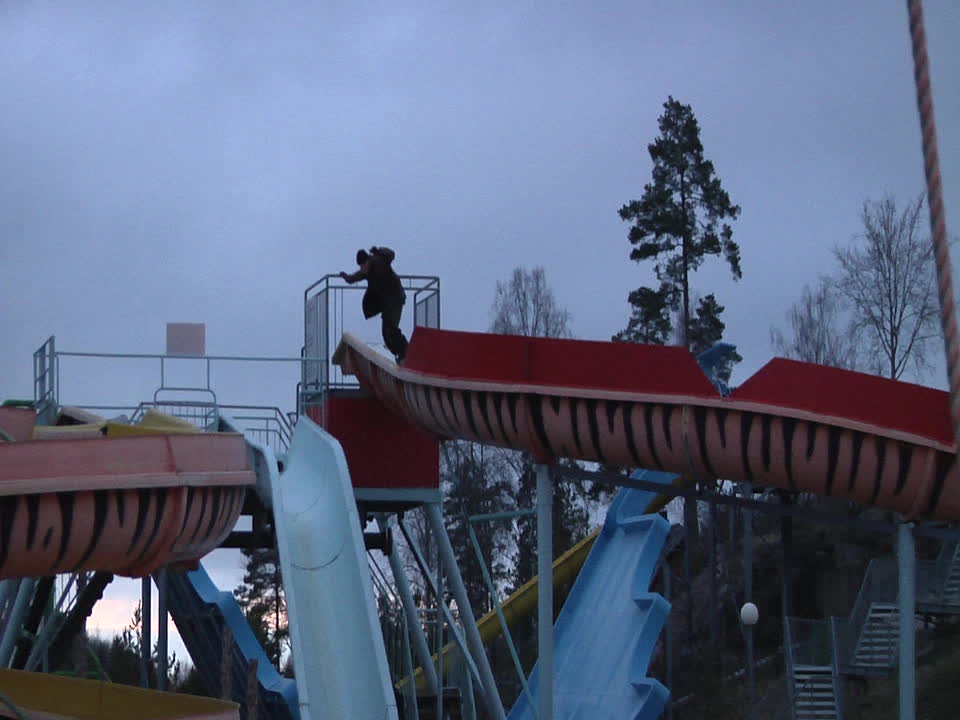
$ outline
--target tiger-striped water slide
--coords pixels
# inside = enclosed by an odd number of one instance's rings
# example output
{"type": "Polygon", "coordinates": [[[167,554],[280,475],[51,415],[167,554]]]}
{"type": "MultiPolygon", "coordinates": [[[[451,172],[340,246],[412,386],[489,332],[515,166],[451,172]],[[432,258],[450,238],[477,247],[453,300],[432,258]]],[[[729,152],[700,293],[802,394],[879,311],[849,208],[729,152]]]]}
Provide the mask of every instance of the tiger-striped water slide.
{"type": "Polygon", "coordinates": [[[947,392],[850,371],[775,358],[723,399],[685,348],[470,333],[417,327],[403,368],[351,334],[344,334],[333,360],[389,409],[443,438],[460,438],[528,451],[545,464],[564,457],[710,477],[849,499],[899,512],[909,518],[960,520],[960,489],[947,392]]]}
{"type": "Polygon", "coordinates": [[[235,433],[199,434],[193,428],[126,426],[103,423],[79,426],[33,428],[33,410],[7,408],[0,419],[10,442],[0,442],[0,579],[44,576],[93,569],[131,577],[144,577],[167,564],[190,564],[219,546],[236,524],[248,488],[256,484],[243,435],[235,433]]]}

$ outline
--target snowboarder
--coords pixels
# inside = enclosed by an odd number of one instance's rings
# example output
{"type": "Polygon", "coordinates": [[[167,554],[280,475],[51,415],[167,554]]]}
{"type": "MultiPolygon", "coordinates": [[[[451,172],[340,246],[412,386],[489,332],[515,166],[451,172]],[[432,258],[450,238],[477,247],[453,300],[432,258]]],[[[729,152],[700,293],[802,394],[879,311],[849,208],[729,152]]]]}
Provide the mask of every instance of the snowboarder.
{"type": "Polygon", "coordinates": [[[382,336],[387,347],[394,355],[398,365],[403,363],[407,350],[408,342],[399,326],[406,297],[401,281],[391,266],[396,254],[390,248],[373,246],[368,252],[362,249],[357,251],[356,258],[359,270],[351,274],[342,271],[339,276],[348,283],[352,284],[365,278],[368,283],[362,302],[363,313],[366,320],[380,313],[382,321],[382,336]]]}

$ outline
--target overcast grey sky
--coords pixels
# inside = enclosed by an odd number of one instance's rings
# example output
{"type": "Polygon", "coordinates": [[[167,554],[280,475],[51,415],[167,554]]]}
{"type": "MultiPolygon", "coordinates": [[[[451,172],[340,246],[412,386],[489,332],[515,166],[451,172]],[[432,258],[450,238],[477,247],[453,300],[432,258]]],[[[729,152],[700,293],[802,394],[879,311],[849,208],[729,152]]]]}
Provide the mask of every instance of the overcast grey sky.
{"type": "MultiPolygon", "coordinates": [[[[618,207],[641,194],[651,172],[647,148],[667,94],[692,105],[701,125],[704,145],[732,199],[743,208],[734,235],[743,252],[743,280],[734,284],[720,261],[710,260],[693,283],[726,306],[727,337],[745,357],[733,380],[740,383],[772,356],[768,335],[806,284],[832,269],[830,247],[856,234],[861,201],[890,191],[902,200],[924,189],[905,2],[899,0],[718,3],[704,0],[599,3],[219,3],[0,3],[0,397],[31,397],[31,352],[53,333],[61,350],[162,353],[166,321],[206,322],[208,353],[296,356],[303,342],[302,291],[323,274],[350,268],[356,247],[385,243],[397,250],[397,271],[441,276],[445,327],[487,330],[494,285],[516,266],[542,264],[579,337],[608,340],[628,319],[627,292],[652,278],[649,270],[632,263],[618,207]]],[[[955,236],[960,218],[960,8],[955,0],[926,0],[926,10],[948,218],[955,236]]],[[[77,360],[64,365],[65,402],[138,402],[158,384],[155,365],[128,367],[77,360]]],[[[262,366],[245,374],[215,374],[222,400],[292,404],[296,371],[262,366]]],[[[944,387],[940,374],[925,381],[944,387]]]]}

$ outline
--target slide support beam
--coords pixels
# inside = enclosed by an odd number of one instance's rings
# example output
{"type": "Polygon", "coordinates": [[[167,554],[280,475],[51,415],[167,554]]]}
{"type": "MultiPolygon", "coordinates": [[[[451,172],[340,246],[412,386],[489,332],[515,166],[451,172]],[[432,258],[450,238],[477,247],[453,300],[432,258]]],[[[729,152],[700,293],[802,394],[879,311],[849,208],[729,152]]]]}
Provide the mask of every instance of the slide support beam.
{"type": "Polygon", "coordinates": [[[505,713],[472,609],[443,520],[439,503],[427,503],[425,507],[432,531],[436,539],[446,575],[459,608],[469,650],[478,669],[483,686],[484,695],[488,711],[495,720],[505,720],[505,713]]]}
{"type": "Polygon", "coordinates": [[[916,698],[915,679],[915,593],[916,571],[915,543],[912,523],[901,523],[898,528],[897,546],[899,585],[898,601],[899,625],[899,696],[900,720],[915,720],[915,702],[916,698]]]}
{"type": "Polygon", "coordinates": [[[537,513],[538,569],[539,580],[538,587],[538,629],[539,705],[538,720],[553,720],[554,631],[553,624],[553,545],[552,510],[553,491],[549,465],[539,464],[536,469],[537,485],[536,493],[537,513]]]}

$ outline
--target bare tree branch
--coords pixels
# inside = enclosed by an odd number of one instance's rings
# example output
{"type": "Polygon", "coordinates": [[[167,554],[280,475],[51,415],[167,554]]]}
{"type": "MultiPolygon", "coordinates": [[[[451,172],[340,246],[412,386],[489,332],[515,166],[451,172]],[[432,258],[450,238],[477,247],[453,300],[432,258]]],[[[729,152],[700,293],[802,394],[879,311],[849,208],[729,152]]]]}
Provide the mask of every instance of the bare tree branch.
{"type": "Polygon", "coordinates": [[[898,212],[895,199],[889,195],[876,202],[866,201],[860,214],[865,232],[848,246],[835,248],[834,253],[840,268],[837,288],[849,303],[853,317],[852,328],[864,341],[865,366],[871,369],[883,369],[881,373],[898,380],[910,366],[919,376],[929,369],[929,342],[939,337],[932,248],[927,239],[921,236],[923,195],[898,212]]]}
{"type": "Polygon", "coordinates": [[[569,337],[571,333],[569,326],[571,317],[568,311],[560,307],[546,281],[544,268],[538,266],[530,270],[518,267],[514,269],[509,282],[498,281],[492,310],[493,316],[491,331],[495,333],[539,337],[569,337]]]}
{"type": "Polygon", "coordinates": [[[771,329],[771,341],[775,351],[783,356],[807,362],[856,370],[859,366],[857,339],[857,331],[848,327],[844,320],[844,300],[829,280],[824,277],[815,288],[804,287],[799,301],[792,306],[787,315],[793,336],[787,338],[778,328],[771,329]]]}

